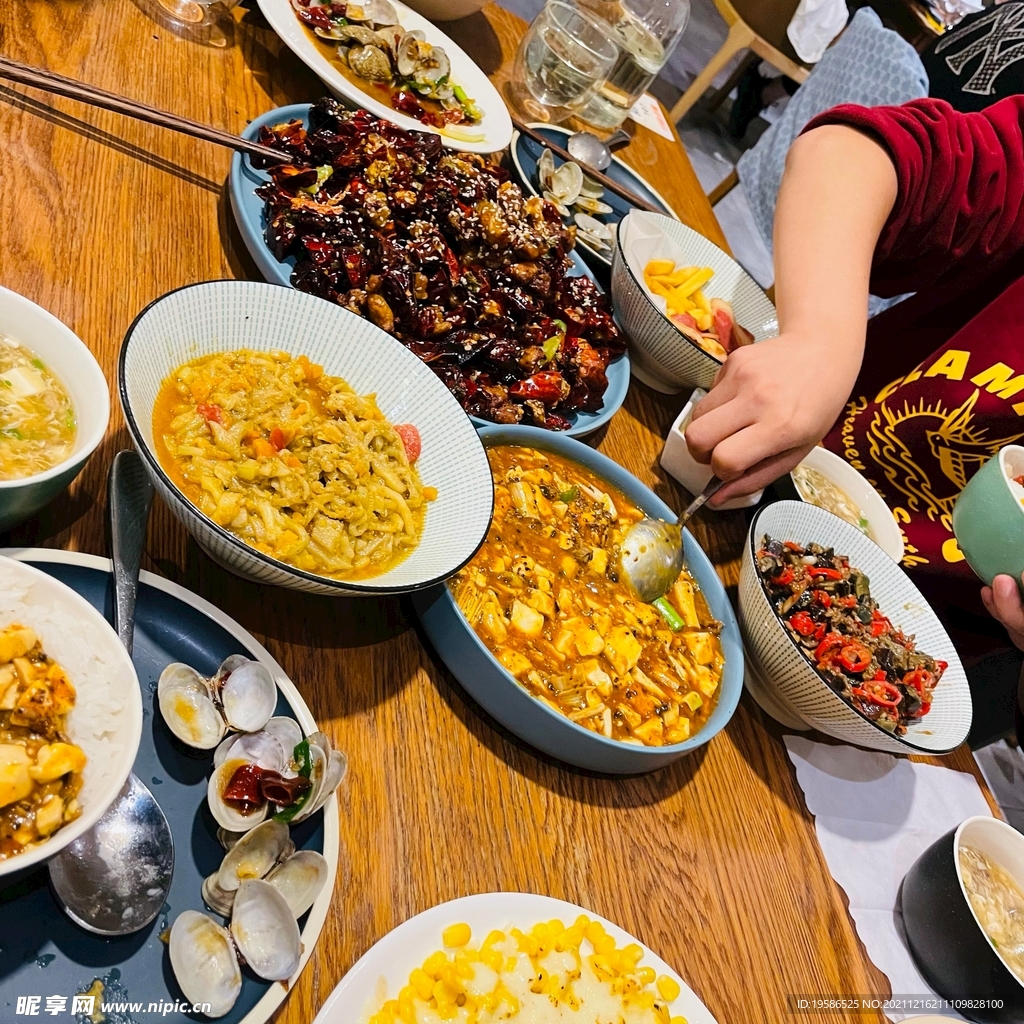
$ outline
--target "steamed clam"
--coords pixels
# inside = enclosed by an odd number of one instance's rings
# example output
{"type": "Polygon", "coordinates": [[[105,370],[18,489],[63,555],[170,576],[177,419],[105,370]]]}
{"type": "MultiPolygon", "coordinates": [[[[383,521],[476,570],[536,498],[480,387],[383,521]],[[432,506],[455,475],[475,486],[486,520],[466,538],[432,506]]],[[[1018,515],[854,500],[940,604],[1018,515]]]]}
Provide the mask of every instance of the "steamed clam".
{"type": "Polygon", "coordinates": [[[610,250],[618,222],[603,222],[596,219],[614,214],[614,208],[602,200],[604,189],[600,183],[585,175],[580,165],[569,160],[556,167],[552,151],[545,148],[537,160],[537,181],[544,199],[552,203],[563,220],[576,222],[576,240],[603,256],[610,250]]]}
{"type": "Polygon", "coordinates": [[[254,732],[263,728],[272,715],[277,703],[277,687],[269,671],[261,663],[234,654],[224,661],[213,677],[206,679],[190,666],[180,663],[172,663],[165,668],[158,681],[158,702],[165,721],[176,737],[191,747],[204,750],[216,747],[229,729],[241,732],[254,732]]]}
{"type": "Polygon", "coordinates": [[[194,1004],[205,1003],[210,1006],[206,1016],[221,1017],[228,1013],[234,1005],[241,990],[242,979],[234,943],[229,932],[206,915],[196,911],[188,910],[179,915],[170,931],[169,944],[170,962],[176,978],[186,998],[194,1004]]]}

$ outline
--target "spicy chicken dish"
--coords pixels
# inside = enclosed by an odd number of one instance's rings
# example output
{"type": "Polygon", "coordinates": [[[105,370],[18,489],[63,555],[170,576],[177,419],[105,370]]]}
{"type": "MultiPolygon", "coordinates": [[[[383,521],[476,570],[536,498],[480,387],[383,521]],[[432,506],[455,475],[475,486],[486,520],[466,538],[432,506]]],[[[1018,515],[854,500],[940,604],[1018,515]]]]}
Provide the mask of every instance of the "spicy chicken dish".
{"type": "Polygon", "coordinates": [[[618,549],[624,533],[645,514],[623,495],[583,467],[554,454],[519,446],[492,446],[488,452],[495,488],[495,509],[488,536],[473,560],[448,583],[463,615],[501,665],[534,696],[582,726],[612,739],[655,746],[684,742],[706,723],[716,703],[724,661],[719,629],[694,579],[684,569],[668,595],[669,617],[641,601],[618,573],[618,549]]]}
{"type": "Polygon", "coordinates": [[[294,156],[295,164],[266,169],[272,180],[256,191],[266,204],[266,240],[278,260],[295,257],[294,287],[340,304],[392,334],[429,365],[471,415],[499,423],[526,423],[564,431],[574,412],[600,410],[608,383],[606,367],[626,349],[605,297],[588,277],[569,277],[575,228],[565,226],[555,206],[541,197],[525,198],[503,169],[474,154],[443,151],[439,135],[404,131],[363,111],[344,111],[335,100],[324,98],[310,108],[308,130],[297,120],[261,130],[260,142],[294,156]]]}
{"type": "Polygon", "coordinates": [[[13,623],[0,632],[0,862],[21,853],[44,840],[80,814],[78,799],[87,756],[66,735],[66,718],[75,705],[76,691],[59,664],[46,655],[34,630],[13,623]]]}
{"type": "Polygon", "coordinates": [[[422,533],[427,503],[436,497],[436,490],[421,483],[414,464],[420,453],[420,438],[414,424],[390,425],[378,408],[373,395],[362,396],[303,355],[293,359],[288,353],[239,350],[201,357],[176,369],[163,384],[154,405],[153,434],[159,461],[171,480],[201,512],[259,552],[308,572],[345,580],[366,579],[390,570],[417,546],[422,533]]]}
{"type": "Polygon", "coordinates": [[[848,558],[818,544],[801,545],[791,541],[782,542],[765,536],[756,557],[757,569],[772,605],[798,646],[828,685],[862,715],[880,727],[899,736],[906,734],[908,724],[928,714],[935,689],[948,665],[916,650],[914,636],[907,636],[884,615],[871,595],[868,577],[850,565],[848,558]]]}

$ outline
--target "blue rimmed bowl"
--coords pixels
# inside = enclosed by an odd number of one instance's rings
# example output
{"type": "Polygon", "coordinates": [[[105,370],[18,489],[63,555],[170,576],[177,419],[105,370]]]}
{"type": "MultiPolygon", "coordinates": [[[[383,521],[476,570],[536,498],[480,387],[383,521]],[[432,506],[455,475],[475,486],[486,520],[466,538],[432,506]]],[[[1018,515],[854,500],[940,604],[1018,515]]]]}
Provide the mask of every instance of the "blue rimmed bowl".
{"type": "MultiPolygon", "coordinates": [[[[491,715],[521,739],[546,754],[580,768],[611,774],[636,774],[657,770],[707,743],[732,719],[743,685],[744,656],[737,619],[714,566],[691,535],[684,531],[686,563],[703,593],[712,615],[723,623],[721,639],[725,660],[718,701],[707,723],[686,742],[658,747],[639,746],[604,737],[575,723],[531,695],[498,662],[461,613],[447,584],[414,595],[414,603],[425,631],[443,662],[468,692],[491,715]]],[[[535,427],[488,426],[479,432],[485,447],[516,444],[550,452],[580,464],[610,484],[650,516],[674,521],[677,514],[626,470],[601,453],[576,440],[535,427]]]]}
{"type": "MultiPolygon", "coordinates": [[[[245,246],[266,281],[292,288],[291,277],[296,261],[293,255],[280,262],[266,243],[265,202],[256,195],[256,189],[271,179],[266,172],[253,167],[247,155],[236,152],[232,160],[228,186],[232,210],[245,246]]],[[[605,426],[623,404],[630,384],[630,363],[628,355],[624,354],[607,367],[608,386],[601,409],[595,412],[579,411],[568,416],[571,426],[564,434],[574,437],[585,437],[605,426]]],[[[242,133],[243,138],[257,140],[260,129],[293,120],[300,120],[307,125],[310,104],[294,104],[272,110],[251,121],[242,133]]],[[[570,256],[580,275],[587,276],[600,287],[590,269],[575,250],[570,256]]],[[[489,421],[474,417],[470,417],[478,427],[488,427],[489,421]]]]}

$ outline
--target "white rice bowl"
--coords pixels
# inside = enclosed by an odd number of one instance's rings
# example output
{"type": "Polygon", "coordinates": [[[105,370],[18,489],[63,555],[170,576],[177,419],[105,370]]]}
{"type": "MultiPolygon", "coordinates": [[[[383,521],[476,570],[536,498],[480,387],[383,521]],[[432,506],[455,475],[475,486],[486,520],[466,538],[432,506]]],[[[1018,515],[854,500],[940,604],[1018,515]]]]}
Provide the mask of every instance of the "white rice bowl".
{"type": "Polygon", "coordinates": [[[77,693],[75,706],[68,717],[67,730],[70,739],[82,748],[88,758],[79,799],[83,811],[77,819],[55,832],[49,839],[21,854],[0,861],[0,878],[45,861],[90,829],[115,800],[132,769],[142,734],[142,706],[140,686],[132,661],[109,623],[85,599],[56,579],[28,565],[0,556],[0,631],[15,622],[32,628],[40,639],[44,652],[62,666],[77,693]]]}

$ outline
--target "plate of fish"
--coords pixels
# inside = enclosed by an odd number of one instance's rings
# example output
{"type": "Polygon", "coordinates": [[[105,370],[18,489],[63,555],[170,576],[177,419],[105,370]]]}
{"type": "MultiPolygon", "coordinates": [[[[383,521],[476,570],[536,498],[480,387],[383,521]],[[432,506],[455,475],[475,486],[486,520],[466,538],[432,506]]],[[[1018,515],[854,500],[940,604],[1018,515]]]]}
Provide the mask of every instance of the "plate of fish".
{"type": "MultiPolygon", "coordinates": [[[[610,269],[617,225],[635,207],[587,175],[579,163],[563,161],[531,138],[514,131],[510,151],[517,177],[523,188],[533,195],[542,195],[555,205],[566,224],[576,227],[576,247],[588,262],[602,270],[610,269]]],[[[662,210],[670,217],[678,218],[665,199],[640,175],[614,155],[605,175],[662,210]]],[[[564,128],[535,122],[530,127],[564,149],[572,132],[564,128]]]]}
{"type": "MultiPolygon", "coordinates": [[[[345,759],[318,729],[300,694],[279,665],[252,636],[215,607],[168,580],[143,571],[139,590],[133,659],[142,690],[143,735],[133,771],[149,785],[168,817],[175,843],[175,870],[166,904],[151,925],[131,935],[105,939],[80,929],[59,908],[41,870],[0,889],[0,916],[5,968],[0,974],[0,1006],[33,997],[101,1020],[128,1021],[131,1001],[159,1005],[162,1019],[180,1024],[202,1017],[261,1024],[271,1017],[314,949],[331,899],[339,848],[338,814],[334,792],[344,773],[345,759]]],[[[94,556],[48,549],[25,549],[5,553],[63,582],[102,614],[111,599],[110,561],[94,556]]]]}
{"type": "Polygon", "coordinates": [[[508,146],[513,130],[508,110],[496,89],[475,62],[434,24],[397,0],[367,0],[358,4],[325,0],[259,0],[260,9],[281,40],[344,102],[389,119],[406,129],[437,132],[447,148],[484,154],[497,152],[508,146]]]}
{"type": "Polygon", "coordinates": [[[296,165],[262,170],[240,153],[233,159],[229,187],[233,212],[246,245],[265,278],[326,299],[366,318],[397,339],[434,371],[478,425],[494,422],[533,425],[582,437],[604,425],[623,403],[630,381],[624,342],[605,295],[573,247],[573,236],[550,202],[524,194],[506,173],[475,154],[445,152],[436,137],[404,130],[365,111],[349,112],[327,97],[312,105],[296,105],[269,112],[250,123],[243,134],[294,154],[296,165]]]}

